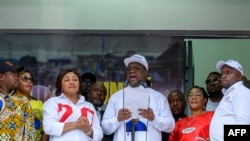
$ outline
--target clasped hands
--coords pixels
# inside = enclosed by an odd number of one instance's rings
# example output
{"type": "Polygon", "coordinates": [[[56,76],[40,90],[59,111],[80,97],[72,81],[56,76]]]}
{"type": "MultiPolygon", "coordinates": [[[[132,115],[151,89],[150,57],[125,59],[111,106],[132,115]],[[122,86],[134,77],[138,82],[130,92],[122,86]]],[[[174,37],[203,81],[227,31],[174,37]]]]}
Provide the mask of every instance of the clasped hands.
{"type": "MultiPolygon", "coordinates": [[[[154,116],[153,110],[150,108],[146,109],[138,109],[139,113],[139,115],[140,115],[145,118],[149,120],[149,121],[153,121],[155,117],[154,116]]],[[[131,116],[131,111],[130,113],[129,109],[125,108],[123,108],[119,110],[117,119],[119,122],[129,119],[131,116]]]]}
{"type": "Polygon", "coordinates": [[[86,117],[80,116],[75,123],[75,126],[76,128],[81,130],[86,133],[90,132],[92,130],[88,119],[86,117]]]}

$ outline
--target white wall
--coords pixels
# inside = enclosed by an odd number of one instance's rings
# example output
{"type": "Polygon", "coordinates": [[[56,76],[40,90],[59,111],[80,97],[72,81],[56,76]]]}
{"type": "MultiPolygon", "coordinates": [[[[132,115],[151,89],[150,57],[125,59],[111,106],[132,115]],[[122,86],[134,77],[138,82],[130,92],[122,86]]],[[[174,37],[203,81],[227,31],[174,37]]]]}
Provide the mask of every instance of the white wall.
{"type": "MultiPolygon", "coordinates": [[[[250,0],[241,0],[239,1],[233,0],[151,0],[0,0],[0,29],[85,29],[102,30],[106,29],[111,30],[211,30],[227,30],[250,31],[250,0]]],[[[247,59],[249,52],[249,40],[228,40],[193,40],[195,65],[195,84],[204,85],[204,81],[208,73],[215,70],[215,65],[218,60],[235,59],[240,61],[244,68],[246,76],[250,79],[250,71],[248,66],[247,59]]]]}
{"type": "Polygon", "coordinates": [[[250,0],[242,0],[238,1],[234,0],[0,0],[0,29],[88,29],[101,30],[105,29],[110,30],[250,30],[250,0]]]}

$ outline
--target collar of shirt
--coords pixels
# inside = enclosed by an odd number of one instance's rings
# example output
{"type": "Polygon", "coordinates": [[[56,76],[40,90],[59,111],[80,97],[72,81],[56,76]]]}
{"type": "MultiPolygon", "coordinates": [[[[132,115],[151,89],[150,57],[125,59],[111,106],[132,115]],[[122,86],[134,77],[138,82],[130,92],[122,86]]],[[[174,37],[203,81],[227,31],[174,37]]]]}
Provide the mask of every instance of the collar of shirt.
{"type": "Polygon", "coordinates": [[[96,111],[100,111],[99,112],[103,109],[100,107],[96,107],[96,111]]]}
{"type": "MultiPolygon", "coordinates": [[[[84,103],[85,101],[85,100],[84,96],[78,94],[79,98],[78,102],[77,103],[78,103],[81,102],[79,103],[84,103]]],[[[59,96],[59,98],[66,99],[70,101],[66,96],[64,93],[61,93],[59,96]]]]}
{"type": "Polygon", "coordinates": [[[4,98],[4,99],[9,98],[9,96],[13,94],[14,91],[10,91],[12,92],[8,94],[5,94],[2,90],[1,88],[0,90],[0,96],[4,98]]]}
{"type": "Polygon", "coordinates": [[[0,89],[0,95],[3,97],[7,95],[9,95],[3,91],[4,90],[0,89]]]}
{"type": "Polygon", "coordinates": [[[231,91],[244,84],[243,83],[242,81],[237,81],[239,82],[236,82],[228,88],[227,89],[225,88],[222,89],[222,91],[224,95],[225,96],[229,95],[231,91]]]}

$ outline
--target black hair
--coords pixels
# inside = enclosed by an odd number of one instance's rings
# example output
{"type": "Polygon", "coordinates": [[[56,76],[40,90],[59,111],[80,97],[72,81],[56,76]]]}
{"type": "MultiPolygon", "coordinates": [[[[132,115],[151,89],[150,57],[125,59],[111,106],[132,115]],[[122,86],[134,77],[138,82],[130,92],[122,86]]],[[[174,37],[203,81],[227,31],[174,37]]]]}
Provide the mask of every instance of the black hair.
{"type": "Polygon", "coordinates": [[[30,74],[33,79],[33,74],[27,69],[23,66],[21,66],[16,69],[18,75],[20,75],[27,72],[28,73],[30,74]]]}
{"type": "Polygon", "coordinates": [[[244,86],[250,89],[250,80],[244,80],[243,83],[244,86]]]}
{"type": "MultiPolygon", "coordinates": [[[[58,96],[62,93],[62,89],[61,84],[62,86],[62,80],[65,75],[70,72],[72,72],[77,75],[78,79],[79,79],[79,83],[81,82],[81,78],[77,70],[75,69],[62,69],[59,73],[56,80],[56,90],[55,95],[58,96]]],[[[80,95],[81,85],[79,85],[79,86],[79,92],[78,92],[80,95]]]]}
{"type": "Polygon", "coordinates": [[[93,73],[89,72],[87,72],[81,75],[81,79],[82,81],[86,79],[87,78],[89,78],[94,84],[96,81],[96,77],[93,73]]]}
{"type": "Polygon", "coordinates": [[[201,90],[203,94],[204,98],[208,98],[208,95],[205,89],[202,87],[196,85],[196,86],[191,87],[188,92],[188,96],[190,92],[190,91],[195,88],[197,88],[201,90]]]}
{"type": "Polygon", "coordinates": [[[208,76],[212,75],[213,74],[220,76],[221,76],[221,73],[214,71],[212,72],[210,72],[208,76]]]}

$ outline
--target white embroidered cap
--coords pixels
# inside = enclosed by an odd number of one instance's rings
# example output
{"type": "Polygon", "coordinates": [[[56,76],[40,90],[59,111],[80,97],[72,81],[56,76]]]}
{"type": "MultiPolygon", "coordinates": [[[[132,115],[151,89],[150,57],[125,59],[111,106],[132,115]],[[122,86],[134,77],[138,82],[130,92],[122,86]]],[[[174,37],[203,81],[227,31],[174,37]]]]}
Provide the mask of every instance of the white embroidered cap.
{"type": "Polygon", "coordinates": [[[225,65],[227,65],[237,70],[243,75],[243,68],[239,62],[231,59],[227,61],[221,61],[217,62],[216,68],[219,70],[221,70],[221,68],[225,65]]]}
{"type": "Polygon", "coordinates": [[[125,59],[124,60],[125,66],[128,67],[128,65],[132,62],[136,62],[142,64],[146,69],[147,71],[148,69],[148,63],[144,56],[137,54],[134,55],[125,59]]]}

